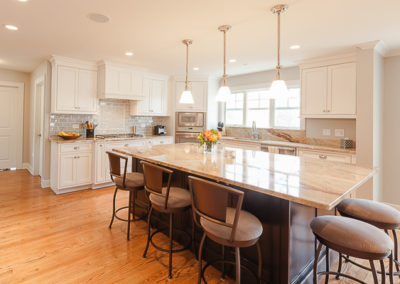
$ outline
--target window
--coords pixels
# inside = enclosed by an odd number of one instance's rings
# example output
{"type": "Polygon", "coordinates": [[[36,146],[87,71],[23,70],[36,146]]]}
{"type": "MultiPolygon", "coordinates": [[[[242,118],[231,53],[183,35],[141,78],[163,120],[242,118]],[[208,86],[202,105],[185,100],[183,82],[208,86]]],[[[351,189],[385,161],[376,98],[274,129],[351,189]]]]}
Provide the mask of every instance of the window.
{"type": "Polygon", "coordinates": [[[250,90],[233,93],[230,100],[225,104],[225,121],[227,126],[236,126],[251,127],[254,120],[258,128],[279,128],[300,129],[301,125],[300,116],[300,88],[290,88],[287,96],[276,98],[272,98],[269,89],[250,90]]]}

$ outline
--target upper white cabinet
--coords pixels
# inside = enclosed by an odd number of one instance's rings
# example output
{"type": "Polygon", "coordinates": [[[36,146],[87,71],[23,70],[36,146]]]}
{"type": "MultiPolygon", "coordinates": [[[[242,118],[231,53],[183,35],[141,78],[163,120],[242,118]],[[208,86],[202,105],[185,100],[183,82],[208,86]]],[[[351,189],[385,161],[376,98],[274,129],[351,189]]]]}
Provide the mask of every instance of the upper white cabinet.
{"type": "Polygon", "coordinates": [[[93,63],[74,60],[66,58],[53,56],[50,61],[52,65],[52,81],[51,104],[51,113],[67,113],[92,114],[97,112],[97,66],[93,63]]]}
{"type": "Polygon", "coordinates": [[[131,103],[131,115],[152,116],[168,116],[168,77],[166,76],[154,74],[145,74],[143,81],[143,92],[144,98],[140,101],[136,101],[131,103]]]}
{"type": "Polygon", "coordinates": [[[357,78],[356,71],[356,63],[352,62],[349,63],[335,64],[324,66],[301,68],[301,111],[302,117],[317,118],[356,118],[356,82],[357,78]]]}
{"type": "Polygon", "coordinates": [[[193,94],[194,104],[179,104],[180,97],[185,88],[185,82],[181,81],[177,81],[175,84],[175,111],[207,111],[207,106],[208,86],[208,82],[198,81],[193,81],[189,83],[189,88],[193,94]]]}
{"type": "Polygon", "coordinates": [[[100,99],[113,99],[136,100],[144,100],[143,91],[143,72],[140,71],[131,66],[108,62],[101,62],[98,66],[98,94],[100,99]]]}

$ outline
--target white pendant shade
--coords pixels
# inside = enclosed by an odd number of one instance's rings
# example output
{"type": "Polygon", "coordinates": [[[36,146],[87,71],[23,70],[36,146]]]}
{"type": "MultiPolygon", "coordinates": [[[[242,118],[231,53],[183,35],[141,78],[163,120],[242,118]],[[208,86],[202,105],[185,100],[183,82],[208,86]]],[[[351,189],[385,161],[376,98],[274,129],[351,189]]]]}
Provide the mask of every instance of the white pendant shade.
{"type": "Polygon", "coordinates": [[[271,85],[270,92],[272,96],[272,97],[276,98],[285,96],[289,93],[288,92],[287,86],[284,80],[276,79],[278,80],[274,80],[271,85]]]}
{"type": "Polygon", "coordinates": [[[181,95],[179,102],[181,104],[192,104],[194,103],[193,96],[190,90],[184,90],[181,95]]]}
{"type": "Polygon", "coordinates": [[[228,86],[221,86],[217,93],[216,100],[218,102],[226,102],[229,98],[231,94],[231,92],[228,86]]]}

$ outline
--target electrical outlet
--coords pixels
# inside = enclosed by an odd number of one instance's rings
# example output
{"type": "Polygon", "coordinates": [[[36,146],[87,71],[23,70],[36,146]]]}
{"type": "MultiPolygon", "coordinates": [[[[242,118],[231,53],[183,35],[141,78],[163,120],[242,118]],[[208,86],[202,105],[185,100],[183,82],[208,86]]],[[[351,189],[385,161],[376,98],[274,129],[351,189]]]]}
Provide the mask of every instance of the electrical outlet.
{"type": "Polygon", "coordinates": [[[322,131],[322,135],[325,136],[330,136],[331,134],[331,130],[329,129],[323,129],[322,131]]]}
{"type": "Polygon", "coordinates": [[[335,136],[338,137],[344,137],[344,129],[335,129],[335,136]]]}
{"type": "Polygon", "coordinates": [[[55,123],[51,122],[50,125],[50,127],[54,127],[55,123]]]}
{"type": "Polygon", "coordinates": [[[79,129],[80,128],[80,124],[74,124],[72,125],[73,129],[79,129]]]}

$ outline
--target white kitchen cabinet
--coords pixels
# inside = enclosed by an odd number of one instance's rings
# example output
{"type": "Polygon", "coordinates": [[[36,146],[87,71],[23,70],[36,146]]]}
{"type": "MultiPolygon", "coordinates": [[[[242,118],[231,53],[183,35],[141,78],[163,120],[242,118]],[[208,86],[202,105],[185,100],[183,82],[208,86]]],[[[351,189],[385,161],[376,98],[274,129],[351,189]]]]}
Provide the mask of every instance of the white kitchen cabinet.
{"type": "Polygon", "coordinates": [[[51,182],[50,180],[52,190],[56,193],[62,193],[90,187],[92,180],[92,143],[87,141],[82,142],[60,143],[52,142],[51,145],[51,182]]]}
{"type": "Polygon", "coordinates": [[[160,145],[173,144],[173,137],[171,136],[161,136],[159,137],[150,139],[149,141],[151,145],[160,145]]]}
{"type": "Polygon", "coordinates": [[[100,184],[111,181],[109,175],[107,171],[108,167],[108,159],[106,156],[106,149],[105,145],[107,145],[103,142],[95,142],[94,149],[94,174],[93,181],[94,179],[94,184],[100,184]]]}
{"type": "Polygon", "coordinates": [[[107,62],[101,62],[98,67],[98,95],[100,99],[112,99],[135,100],[144,100],[143,91],[143,72],[140,70],[132,66],[115,63],[107,62]]]}
{"type": "Polygon", "coordinates": [[[97,106],[98,102],[97,97],[97,74],[96,65],[92,63],[84,62],[66,58],[58,57],[52,57],[51,60],[52,65],[52,72],[51,109],[51,113],[58,113],[85,114],[93,114],[97,112],[97,106]]]}
{"type": "Polygon", "coordinates": [[[315,118],[356,118],[356,63],[352,63],[334,64],[334,65],[305,68],[301,68],[301,111],[302,117],[315,118]]]}
{"type": "Polygon", "coordinates": [[[340,153],[336,153],[320,151],[304,149],[298,149],[298,156],[303,157],[312,158],[322,160],[338,162],[347,163],[355,163],[355,160],[353,160],[353,156],[352,154],[340,153]]]}
{"type": "Polygon", "coordinates": [[[134,116],[168,116],[168,78],[167,76],[152,74],[146,74],[143,80],[143,94],[144,96],[143,100],[131,102],[131,109],[130,114],[134,116]]]}
{"type": "Polygon", "coordinates": [[[191,91],[193,96],[194,104],[179,104],[180,97],[185,88],[185,82],[177,81],[175,84],[175,111],[207,111],[207,106],[208,86],[208,82],[196,81],[189,82],[189,88],[191,91]]]}

